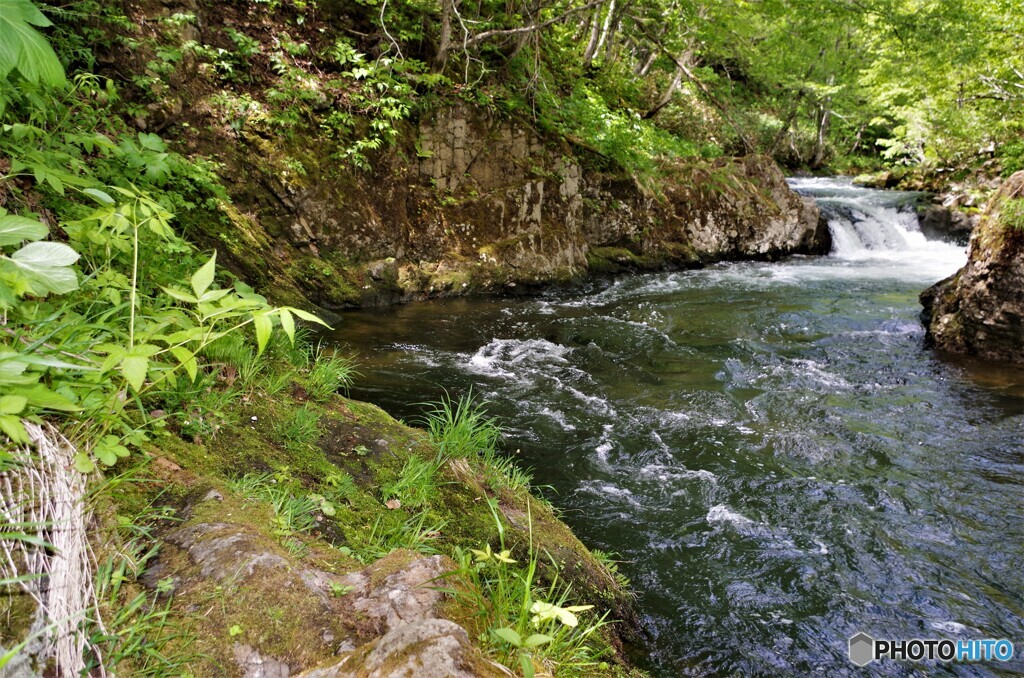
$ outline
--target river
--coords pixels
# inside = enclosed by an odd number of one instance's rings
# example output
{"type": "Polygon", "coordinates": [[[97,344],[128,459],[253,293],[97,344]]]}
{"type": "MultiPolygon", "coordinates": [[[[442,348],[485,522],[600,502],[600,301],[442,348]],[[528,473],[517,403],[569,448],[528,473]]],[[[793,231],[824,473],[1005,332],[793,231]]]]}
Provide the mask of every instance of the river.
{"type": "MultiPolygon", "coordinates": [[[[795,257],[779,263],[732,263],[690,271],[628,276],[528,298],[446,300],[347,314],[331,338],[359,358],[362,375],[352,396],[377,403],[398,417],[413,418],[426,400],[472,388],[506,429],[505,448],[525,464],[585,544],[616,553],[633,584],[649,640],[640,662],[655,675],[746,673],[851,673],[846,640],[859,630],[877,637],[1006,637],[1017,641],[1018,657],[1013,664],[930,667],[952,673],[990,676],[995,669],[1024,671],[1024,407],[1024,371],[944,359],[925,348],[917,294],[964,263],[964,247],[924,239],[908,206],[914,195],[860,189],[837,179],[793,180],[794,189],[814,195],[830,220],[835,246],[830,257],[795,257]]],[[[906,675],[909,664],[872,664],[877,674],[906,675]]]]}

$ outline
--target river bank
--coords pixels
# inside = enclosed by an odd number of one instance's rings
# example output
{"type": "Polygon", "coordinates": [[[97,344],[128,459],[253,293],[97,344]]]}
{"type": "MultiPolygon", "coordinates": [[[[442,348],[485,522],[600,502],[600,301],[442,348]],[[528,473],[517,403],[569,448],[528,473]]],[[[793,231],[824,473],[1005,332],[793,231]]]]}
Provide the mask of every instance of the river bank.
{"type": "Polygon", "coordinates": [[[838,251],[826,258],[797,257],[774,263],[720,263],[701,270],[630,275],[519,299],[456,299],[350,312],[331,338],[370,368],[352,393],[406,418],[421,411],[407,392],[437,394],[440,386],[475,389],[508,427],[508,449],[555,490],[550,496],[583,541],[619,553],[621,571],[632,580],[651,650],[645,667],[657,676],[696,673],[798,673],[847,670],[846,640],[855,633],[959,637],[1020,634],[1014,602],[995,591],[1015,587],[1019,538],[1020,523],[1013,521],[1024,475],[1016,450],[1024,415],[1024,373],[941,359],[925,348],[916,294],[964,264],[964,248],[925,238],[916,228],[913,195],[871,191],[823,180],[795,181],[796,190],[813,192],[832,221],[838,251]]]}

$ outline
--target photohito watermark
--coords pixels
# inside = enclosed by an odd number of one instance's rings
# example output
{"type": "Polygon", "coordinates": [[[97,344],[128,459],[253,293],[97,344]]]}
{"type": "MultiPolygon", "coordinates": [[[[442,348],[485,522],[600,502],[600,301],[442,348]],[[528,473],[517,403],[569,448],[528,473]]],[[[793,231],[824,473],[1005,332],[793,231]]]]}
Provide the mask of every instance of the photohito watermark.
{"type": "Polygon", "coordinates": [[[849,639],[849,660],[857,666],[864,666],[876,660],[885,659],[917,661],[932,660],[951,662],[1009,661],[1014,655],[1014,644],[1006,639],[897,639],[875,639],[862,631],[849,639]]]}

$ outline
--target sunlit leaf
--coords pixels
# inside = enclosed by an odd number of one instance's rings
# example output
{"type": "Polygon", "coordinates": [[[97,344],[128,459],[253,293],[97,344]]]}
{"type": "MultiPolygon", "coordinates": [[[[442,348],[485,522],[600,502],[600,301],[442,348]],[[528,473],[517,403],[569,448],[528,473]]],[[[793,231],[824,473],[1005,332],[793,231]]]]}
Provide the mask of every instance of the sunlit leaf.
{"type": "Polygon", "coordinates": [[[16,215],[8,214],[0,208],[0,247],[18,244],[27,240],[32,241],[40,240],[48,236],[48,228],[39,221],[16,215]]]}
{"type": "Polygon", "coordinates": [[[201,298],[212,283],[215,275],[216,250],[208,261],[191,277],[191,285],[196,297],[201,298]]]}
{"type": "Polygon", "coordinates": [[[498,628],[493,631],[494,635],[506,642],[518,648],[523,646],[522,638],[520,634],[511,628],[498,628]]]}
{"type": "Polygon", "coordinates": [[[16,70],[24,79],[32,83],[42,83],[53,86],[63,86],[66,82],[66,77],[60,61],[44,36],[32,27],[48,27],[52,23],[28,0],[0,0],[0,79],[6,79],[11,72],[16,70]]]}

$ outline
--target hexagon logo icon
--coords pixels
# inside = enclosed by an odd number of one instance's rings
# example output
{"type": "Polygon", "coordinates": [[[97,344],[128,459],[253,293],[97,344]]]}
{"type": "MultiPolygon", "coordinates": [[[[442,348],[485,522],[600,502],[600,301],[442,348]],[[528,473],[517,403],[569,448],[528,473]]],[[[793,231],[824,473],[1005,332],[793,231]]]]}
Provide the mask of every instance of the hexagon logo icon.
{"type": "Polygon", "coordinates": [[[860,632],[849,639],[849,658],[852,663],[859,667],[863,667],[874,660],[874,639],[865,633],[860,632]]]}

